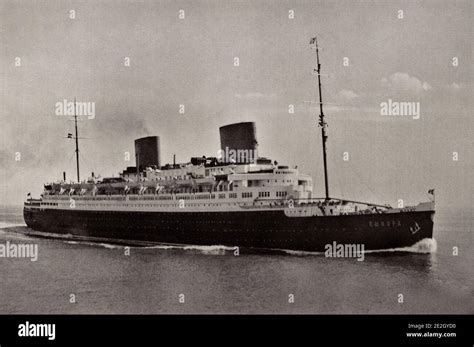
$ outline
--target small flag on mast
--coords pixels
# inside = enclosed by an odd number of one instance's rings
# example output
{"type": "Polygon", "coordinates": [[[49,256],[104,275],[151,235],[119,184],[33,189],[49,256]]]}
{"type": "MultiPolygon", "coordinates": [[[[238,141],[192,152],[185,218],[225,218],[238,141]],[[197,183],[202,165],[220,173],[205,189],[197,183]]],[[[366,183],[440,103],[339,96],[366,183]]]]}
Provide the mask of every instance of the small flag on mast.
{"type": "Polygon", "coordinates": [[[430,196],[430,200],[433,201],[435,200],[435,189],[430,189],[429,191],[428,189],[428,193],[430,196]]]}
{"type": "Polygon", "coordinates": [[[314,44],[316,41],[316,37],[313,37],[312,39],[311,37],[310,44],[314,44]]]}

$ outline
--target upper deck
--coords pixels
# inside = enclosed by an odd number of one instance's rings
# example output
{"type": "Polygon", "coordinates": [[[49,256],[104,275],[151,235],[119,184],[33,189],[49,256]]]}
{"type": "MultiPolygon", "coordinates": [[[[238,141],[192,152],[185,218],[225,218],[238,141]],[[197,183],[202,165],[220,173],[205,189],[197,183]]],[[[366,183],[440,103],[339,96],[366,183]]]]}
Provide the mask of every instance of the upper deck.
{"type": "Polygon", "coordinates": [[[92,179],[79,183],[69,183],[61,182],[45,185],[43,196],[45,198],[53,196],[86,197],[95,197],[116,195],[123,196],[134,195],[167,200],[166,196],[183,194],[185,200],[199,199],[210,194],[217,194],[225,199],[232,199],[236,202],[246,202],[250,199],[271,199],[275,200],[294,199],[312,199],[312,181],[309,176],[302,174],[296,169],[290,169],[286,166],[247,164],[245,165],[228,165],[209,167],[191,165],[165,170],[148,169],[138,174],[100,180],[92,179]]]}

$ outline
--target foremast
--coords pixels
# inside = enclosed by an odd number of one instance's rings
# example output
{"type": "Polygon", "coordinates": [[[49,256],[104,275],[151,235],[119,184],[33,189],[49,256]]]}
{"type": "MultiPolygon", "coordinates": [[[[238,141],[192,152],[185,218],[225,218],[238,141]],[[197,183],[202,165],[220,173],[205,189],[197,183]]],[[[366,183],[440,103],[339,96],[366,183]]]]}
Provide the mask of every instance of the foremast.
{"type": "Polygon", "coordinates": [[[322,140],[323,158],[324,169],[325,189],[325,199],[328,200],[330,199],[329,194],[328,176],[327,167],[327,157],[326,144],[328,136],[327,137],[326,130],[327,124],[324,117],[322,96],[321,79],[321,65],[319,59],[319,50],[317,42],[317,37],[313,37],[310,42],[310,45],[315,45],[316,59],[317,65],[317,69],[313,70],[317,72],[318,80],[319,104],[320,115],[319,113],[319,126],[321,129],[322,140]]]}

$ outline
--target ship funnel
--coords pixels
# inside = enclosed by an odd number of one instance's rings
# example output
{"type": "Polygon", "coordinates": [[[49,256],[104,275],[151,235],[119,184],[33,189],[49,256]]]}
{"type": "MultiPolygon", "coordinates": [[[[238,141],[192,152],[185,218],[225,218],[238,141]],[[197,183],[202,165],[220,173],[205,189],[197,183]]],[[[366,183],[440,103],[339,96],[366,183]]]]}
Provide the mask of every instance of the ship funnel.
{"type": "Polygon", "coordinates": [[[225,162],[246,163],[250,163],[256,161],[257,157],[257,147],[258,145],[256,137],[256,127],[254,122],[241,122],[220,127],[220,132],[221,152],[222,156],[221,161],[225,162]]]}
{"type": "Polygon", "coordinates": [[[160,144],[158,136],[150,136],[135,140],[135,151],[136,165],[139,170],[143,170],[147,167],[160,167],[160,144]]]}

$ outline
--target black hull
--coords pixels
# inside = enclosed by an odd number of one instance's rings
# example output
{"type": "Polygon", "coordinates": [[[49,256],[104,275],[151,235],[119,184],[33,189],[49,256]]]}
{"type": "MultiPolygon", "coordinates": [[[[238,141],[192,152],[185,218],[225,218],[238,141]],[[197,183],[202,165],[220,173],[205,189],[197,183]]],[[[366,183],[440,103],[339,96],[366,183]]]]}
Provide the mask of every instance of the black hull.
{"type": "Polygon", "coordinates": [[[411,246],[424,238],[432,238],[434,211],[406,212],[400,213],[351,215],[316,217],[287,217],[283,211],[203,212],[134,212],[37,209],[24,208],[24,217],[26,224],[35,231],[59,234],[69,234],[80,237],[107,239],[111,241],[122,240],[177,244],[237,246],[247,248],[281,249],[320,252],[325,250],[325,245],[335,242],[346,244],[363,244],[366,250],[395,248],[411,246]]]}

